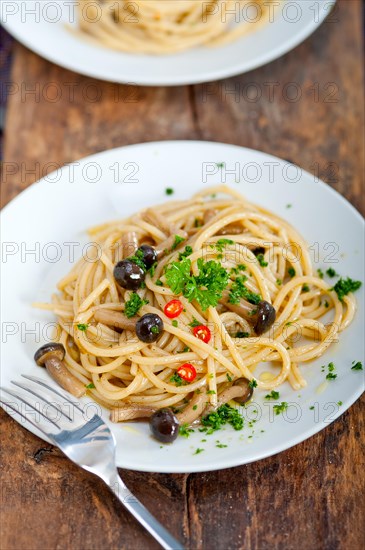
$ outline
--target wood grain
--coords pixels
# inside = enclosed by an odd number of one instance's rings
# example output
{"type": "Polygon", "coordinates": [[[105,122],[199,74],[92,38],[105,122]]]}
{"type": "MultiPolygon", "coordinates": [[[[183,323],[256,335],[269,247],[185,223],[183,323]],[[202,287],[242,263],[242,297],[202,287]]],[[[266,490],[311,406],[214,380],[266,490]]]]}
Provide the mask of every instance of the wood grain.
{"type": "MultiPolygon", "coordinates": [[[[292,161],[307,170],[316,172],[364,213],[362,178],[364,165],[363,120],[363,75],[359,61],[362,55],[361,2],[356,0],[340,0],[338,10],[315,34],[286,56],[258,70],[216,83],[178,88],[142,88],[100,82],[70,72],[49,63],[19,45],[15,49],[12,79],[14,86],[9,98],[2,184],[2,205],[14,196],[52,168],[108,148],[145,141],[173,139],[200,139],[227,142],[259,149],[292,161]],[[55,92],[62,96],[54,102],[55,92]]],[[[364,548],[364,420],[362,399],[330,426],[310,439],[279,455],[238,468],[201,474],[171,475],[121,472],[128,486],[189,549],[253,550],[292,549],[359,550],[364,548]]],[[[157,545],[122,508],[100,481],[71,464],[60,452],[27,432],[1,411],[1,537],[3,550],[83,549],[155,549],[157,545]]]]}

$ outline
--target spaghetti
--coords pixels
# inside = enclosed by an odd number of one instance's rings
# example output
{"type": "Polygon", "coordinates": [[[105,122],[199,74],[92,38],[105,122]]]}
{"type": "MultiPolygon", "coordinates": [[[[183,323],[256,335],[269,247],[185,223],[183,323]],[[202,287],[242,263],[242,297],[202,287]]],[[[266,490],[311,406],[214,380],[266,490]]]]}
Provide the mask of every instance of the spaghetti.
{"type": "Polygon", "coordinates": [[[135,53],[160,54],[168,54],[204,45],[221,45],[232,41],[257,29],[269,19],[271,0],[210,0],[107,0],[96,2],[82,0],[78,5],[78,35],[112,49],[135,53]]]}
{"type": "Polygon", "coordinates": [[[189,408],[189,420],[202,414],[208,401],[211,410],[240,393],[236,387],[242,379],[262,390],[273,390],[288,380],[295,391],[306,385],[301,366],[322,355],[353,320],[357,304],[351,292],[341,297],[319,276],[314,273],[307,244],[290,224],[268,211],[252,204],[228,187],[220,186],[203,190],[187,201],[172,201],[143,211],[124,220],[111,222],[93,228],[88,232],[95,246],[94,258],[82,258],[58,284],[59,293],[54,295],[51,304],[35,304],[56,313],[58,321],[58,340],[66,349],[65,363],[70,372],[87,387],[95,400],[114,411],[123,405],[152,411],[165,407],[174,407],[183,414],[189,408]],[[136,291],[122,288],[115,278],[115,266],[129,258],[138,263],[136,252],[141,245],[156,251],[158,259],[144,275],[144,281],[136,291]],[[163,323],[163,330],[151,344],[137,338],[133,323],[149,315],[158,316],[163,323]],[[257,311],[263,302],[276,313],[276,321],[257,329],[257,311]],[[330,313],[333,318],[325,323],[323,316],[330,313]],[[263,365],[272,372],[261,372],[263,365]]]}

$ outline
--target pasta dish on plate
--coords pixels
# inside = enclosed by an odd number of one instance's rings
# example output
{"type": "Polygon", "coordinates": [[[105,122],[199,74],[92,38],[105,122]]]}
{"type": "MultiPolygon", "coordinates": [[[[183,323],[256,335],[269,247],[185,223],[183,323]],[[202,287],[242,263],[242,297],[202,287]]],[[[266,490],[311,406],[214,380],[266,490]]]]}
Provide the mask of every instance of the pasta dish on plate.
{"type": "Polygon", "coordinates": [[[210,0],[107,0],[96,2],[82,0],[77,4],[78,16],[78,36],[89,39],[100,45],[114,49],[132,53],[168,54],[204,45],[213,46],[231,42],[248,33],[255,31],[269,20],[271,0],[210,0]]]}
{"type": "Polygon", "coordinates": [[[99,403],[111,410],[111,419],[116,422],[150,417],[152,432],[162,441],[173,441],[178,426],[190,426],[222,408],[229,416],[232,403],[246,403],[255,391],[276,389],[287,380],[295,391],[306,385],[306,365],[326,352],[353,320],[357,304],[352,292],[361,286],[360,282],[341,278],[332,286],[325,281],[321,269],[314,272],[307,243],[289,223],[270,212],[249,202],[237,192],[224,186],[202,190],[186,201],[168,201],[161,205],[145,209],[126,219],[105,223],[89,230],[93,253],[88,252],[58,284],[58,293],[53,295],[51,304],[34,304],[39,307],[53,311],[58,321],[57,342],[44,345],[36,355],[37,362],[53,368],[53,375],[64,388],[79,396],[87,391],[99,403]],[[260,373],[259,365],[267,365],[265,376],[260,373]]]}

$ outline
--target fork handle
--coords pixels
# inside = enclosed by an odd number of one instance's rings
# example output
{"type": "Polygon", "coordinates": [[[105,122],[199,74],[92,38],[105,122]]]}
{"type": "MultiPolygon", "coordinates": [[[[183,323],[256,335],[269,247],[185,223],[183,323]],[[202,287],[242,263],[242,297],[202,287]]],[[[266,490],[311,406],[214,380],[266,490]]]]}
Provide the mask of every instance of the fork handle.
{"type": "Polygon", "coordinates": [[[167,531],[145,507],[128,489],[122,481],[117,473],[116,473],[112,481],[108,483],[111,490],[117,497],[120,501],[138,521],[159,543],[165,550],[184,550],[183,546],[167,531]]]}

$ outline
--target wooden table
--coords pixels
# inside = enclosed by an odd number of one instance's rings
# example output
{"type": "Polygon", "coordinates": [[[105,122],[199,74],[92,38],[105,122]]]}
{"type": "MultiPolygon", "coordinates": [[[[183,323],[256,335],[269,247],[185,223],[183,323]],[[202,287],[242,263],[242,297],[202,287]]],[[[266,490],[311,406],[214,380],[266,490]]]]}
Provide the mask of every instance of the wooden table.
{"type": "MultiPolygon", "coordinates": [[[[140,88],[100,82],[69,72],[47,62],[19,45],[15,46],[12,78],[15,85],[9,97],[2,200],[3,205],[43,174],[51,161],[60,165],[108,148],[145,141],[175,139],[198,139],[228,142],[261,150],[287,159],[320,176],[364,213],[361,188],[364,163],[362,131],[363,120],[363,74],[359,65],[362,53],[361,1],[339,0],[338,9],[306,42],[282,58],[253,72],[213,84],[170,88],[140,88]],[[238,102],[229,91],[235,89],[239,94],[238,102]],[[55,92],[62,95],[55,103],[55,92]],[[25,92],[34,88],[35,94],[25,92]]],[[[364,507],[361,499],[364,486],[364,460],[361,450],[365,428],[359,400],[348,412],[322,432],[280,455],[234,469],[200,474],[170,475],[122,472],[127,485],[189,549],[327,549],[364,549],[364,507]]],[[[2,431],[2,501],[1,533],[3,550],[36,549],[155,549],[157,545],[107,491],[102,482],[75,467],[55,449],[24,430],[1,411],[2,431]]]]}

